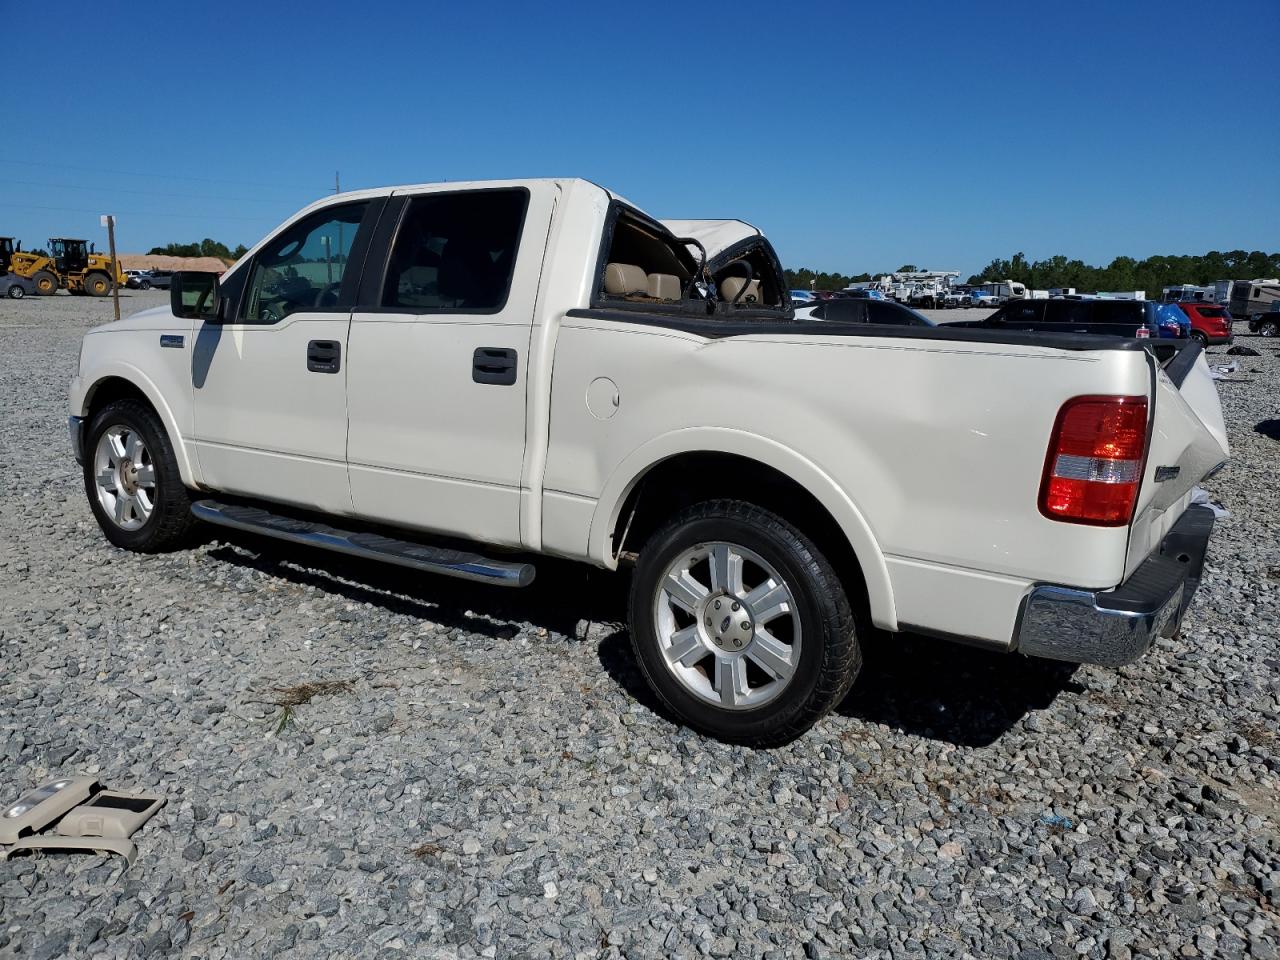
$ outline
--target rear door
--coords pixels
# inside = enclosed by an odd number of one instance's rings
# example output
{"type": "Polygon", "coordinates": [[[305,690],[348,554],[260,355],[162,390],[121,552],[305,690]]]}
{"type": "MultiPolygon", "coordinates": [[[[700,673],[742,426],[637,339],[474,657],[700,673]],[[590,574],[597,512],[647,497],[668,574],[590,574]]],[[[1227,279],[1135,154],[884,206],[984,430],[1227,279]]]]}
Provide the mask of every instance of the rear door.
{"type": "Polygon", "coordinates": [[[374,244],[381,254],[377,268],[371,263],[351,325],[348,374],[349,427],[346,450],[355,510],[363,518],[496,543],[518,545],[522,471],[526,433],[526,386],[531,328],[555,191],[553,183],[468,190],[441,189],[397,195],[374,244]]]}

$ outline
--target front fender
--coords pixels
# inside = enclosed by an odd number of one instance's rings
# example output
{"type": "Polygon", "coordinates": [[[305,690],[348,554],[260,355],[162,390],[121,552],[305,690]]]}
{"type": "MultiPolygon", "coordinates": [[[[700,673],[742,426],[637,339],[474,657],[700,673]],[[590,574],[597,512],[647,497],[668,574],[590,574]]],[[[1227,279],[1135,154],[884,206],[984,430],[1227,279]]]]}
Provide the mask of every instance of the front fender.
{"type": "Polygon", "coordinates": [[[692,427],[673,431],[648,441],[625,458],[607,479],[593,514],[588,541],[589,557],[609,568],[616,568],[617,560],[610,548],[610,537],[628,495],[653,466],[673,456],[686,453],[725,453],[751,458],[792,478],[812,494],[835,518],[860,563],[866,583],[873,622],[882,629],[897,630],[897,621],[893,593],[884,556],[869,526],[858,507],[828,474],[802,455],[779,442],[753,434],[722,427],[692,427]]]}
{"type": "Polygon", "coordinates": [[[111,379],[123,380],[141,391],[157,412],[170,438],[183,482],[188,487],[198,486],[200,482],[198,470],[189,457],[186,445],[173,409],[155,383],[140,369],[124,360],[112,359],[94,364],[92,370],[73,377],[69,397],[71,414],[86,418],[91,407],[94,394],[101,385],[111,379]]]}

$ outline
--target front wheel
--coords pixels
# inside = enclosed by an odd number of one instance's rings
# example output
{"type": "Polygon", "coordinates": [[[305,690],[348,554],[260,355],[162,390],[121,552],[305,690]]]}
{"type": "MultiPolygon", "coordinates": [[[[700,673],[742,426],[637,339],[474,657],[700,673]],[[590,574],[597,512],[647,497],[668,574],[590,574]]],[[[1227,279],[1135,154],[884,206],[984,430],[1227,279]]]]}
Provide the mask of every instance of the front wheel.
{"type": "Polygon", "coordinates": [[[1280,320],[1266,320],[1260,325],[1259,332],[1261,336],[1269,338],[1280,337],[1280,320]]]}
{"type": "Polygon", "coordinates": [[[36,287],[36,294],[43,296],[47,296],[55,294],[58,288],[58,282],[56,277],[50,272],[46,270],[39,270],[31,277],[36,287]]]}
{"type": "Polygon", "coordinates": [[[182,545],[194,524],[188,492],[183,485],[172,444],[156,412],[140,400],[126,399],[108,404],[93,418],[85,437],[84,460],[84,485],[93,512],[108,541],[121,548],[142,552],[156,552],[182,545]]]}
{"type": "Polygon", "coordinates": [[[7,291],[7,296],[11,299],[22,299],[25,295],[25,288],[19,284],[12,284],[7,291]]]}
{"type": "Polygon", "coordinates": [[[696,504],[677,515],[642,547],[633,579],[630,603],[630,631],[636,658],[649,684],[672,713],[690,727],[723,740],[762,747],[786,744],[803,733],[833,708],[849,690],[862,663],[853,610],[839,577],[811,540],[781,517],[754,505],[729,499],[696,504]]]}
{"type": "Polygon", "coordinates": [[[151,289],[151,284],[149,280],[144,280],[139,283],[139,289],[143,290],[143,291],[151,289]]]}

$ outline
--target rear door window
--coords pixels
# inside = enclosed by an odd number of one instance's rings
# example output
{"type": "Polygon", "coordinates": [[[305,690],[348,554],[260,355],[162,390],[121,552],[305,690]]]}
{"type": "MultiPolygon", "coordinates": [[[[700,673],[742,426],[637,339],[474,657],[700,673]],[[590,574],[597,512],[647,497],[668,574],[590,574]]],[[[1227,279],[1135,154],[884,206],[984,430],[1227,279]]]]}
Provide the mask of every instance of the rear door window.
{"type": "Polygon", "coordinates": [[[529,195],[527,190],[517,188],[419,195],[410,200],[393,246],[379,305],[417,313],[498,312],[505,306],[512,279],[520,235],[529,195]]]}
{"type": "Polygon", "coordinates": [[[1031,322],[1038,323],[1044,319],[1046,301],[1024,301],[1006,304],[1003,310],[1002,320],[1006,323],[1015,324],[1031,322]]]}
{"type": "Polygon", "coordinates": [[[833,322],[858,323],[867,323],[867,301],[858,299],[834,299],[826,302],[823,319],[833,322]]]}

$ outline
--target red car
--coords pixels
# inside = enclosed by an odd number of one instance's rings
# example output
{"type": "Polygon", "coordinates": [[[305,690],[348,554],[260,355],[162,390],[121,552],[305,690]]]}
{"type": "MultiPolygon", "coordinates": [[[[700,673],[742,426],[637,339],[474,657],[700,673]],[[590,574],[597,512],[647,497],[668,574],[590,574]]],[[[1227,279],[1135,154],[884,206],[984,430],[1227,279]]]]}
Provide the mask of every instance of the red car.
{"type": "Polygon", "coordinates": [[[1186,313],[1192,324],[1192,337],[1200,341],[1203,347],[1213,344],[1232,343],[1232,319],[1226,308],[1219,305],[1195,301],[1184,301],[1178,303],[1179,308],[1186,313]]]}

